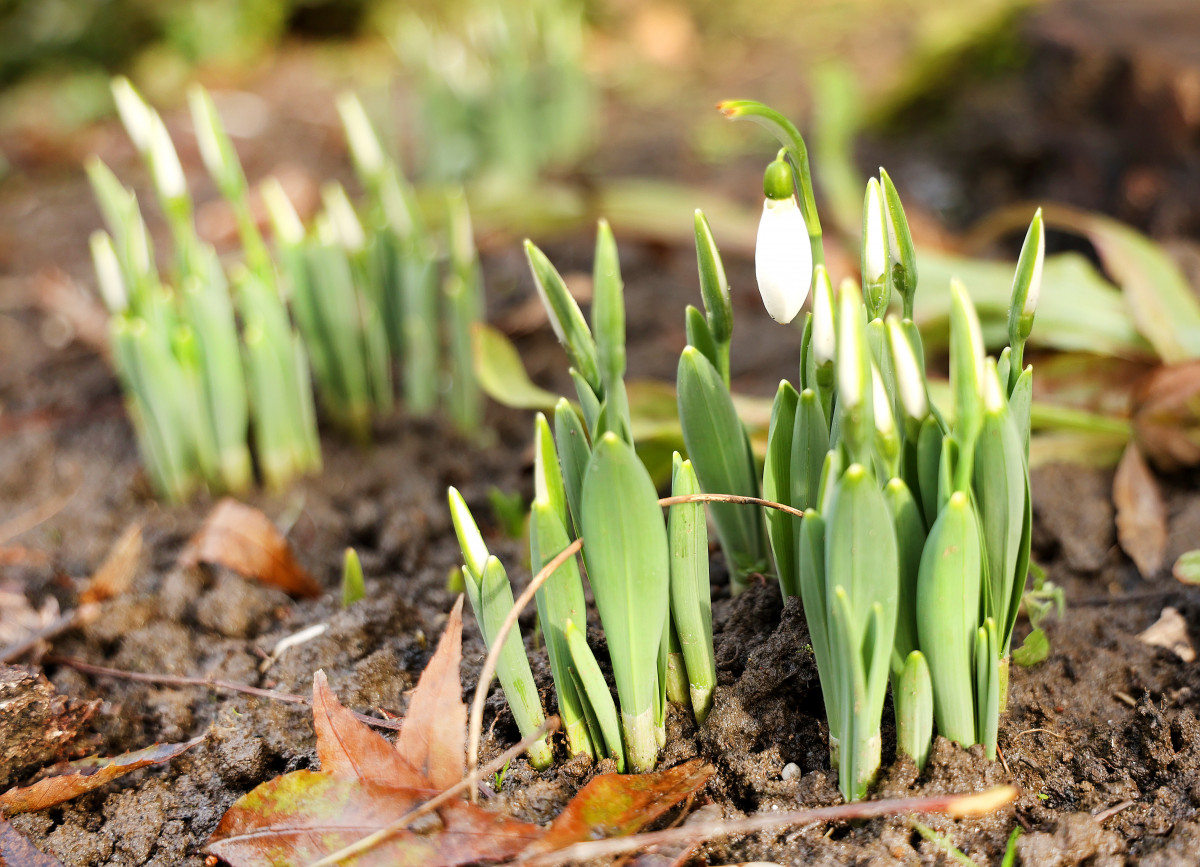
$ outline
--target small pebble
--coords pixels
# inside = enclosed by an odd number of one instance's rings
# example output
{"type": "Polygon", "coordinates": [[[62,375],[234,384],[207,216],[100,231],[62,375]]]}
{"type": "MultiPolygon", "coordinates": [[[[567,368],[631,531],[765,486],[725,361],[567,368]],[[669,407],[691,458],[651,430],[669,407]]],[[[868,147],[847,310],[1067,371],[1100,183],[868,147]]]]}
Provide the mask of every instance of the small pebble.
{"type": "Polygon", "coordinates": [[[801,770],[796,763],[789,763],[783,767],[781,775],[782,780],[787,781],[801,778],[801,770]]]}

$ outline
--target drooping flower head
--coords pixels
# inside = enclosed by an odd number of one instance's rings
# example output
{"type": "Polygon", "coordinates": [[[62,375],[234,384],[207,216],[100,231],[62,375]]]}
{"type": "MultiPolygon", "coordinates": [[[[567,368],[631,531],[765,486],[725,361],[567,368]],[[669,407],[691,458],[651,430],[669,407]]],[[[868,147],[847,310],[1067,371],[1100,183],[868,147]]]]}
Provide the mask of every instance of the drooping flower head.
{"type": "Polygon", "coordinates": [[[807,296],[812,279],[813,261],[807,227],[795,194],[792,169],[784,159],[777,159],[768,165],[764,177],[764,206],[757,237],[756,250],[756,277],[765,308],[772,318],[783,324],[791,322],[799,312],[807,296]]]}

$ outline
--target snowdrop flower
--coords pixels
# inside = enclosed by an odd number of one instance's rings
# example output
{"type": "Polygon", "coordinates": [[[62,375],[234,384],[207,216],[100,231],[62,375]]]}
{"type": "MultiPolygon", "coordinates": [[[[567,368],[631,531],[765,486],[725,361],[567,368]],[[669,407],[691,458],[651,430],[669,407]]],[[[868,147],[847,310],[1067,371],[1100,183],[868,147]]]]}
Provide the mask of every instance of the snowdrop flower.
{"type": "Polygon", "coordinates": [[[889,301],[889,288],[887,280],[888,239],[884,213],[882,190],[877,179],[871,177],[865,195],[861,267],[864,299],[868,309],[868,320],[881,317],[889,301]]]}
{"type": "Polygon", "coordinates": [[[1003,387],[1000,382],[995,360],[989,357],[985,359],[985,364],[983,388],[984,408],[987,413],[997,414],[1003,412],[1006,404],[1003,387]]]}
{"type": "Polygon", "coordinates": [[[812,254],[807,227],[795,195],[791,168],[785,161],[777,159],[769,165],[764,176],[764,206],[757,237],[756,250],[756,277],[765,308],[772,318],[783,324],[790,323],[799,312],[808,294],[813,269],[812,254]]]}
{"type": "Polygon", "coordinates": [[[128,305],[128,298],[119,262],[110,236],[105,232],[99,230],[91,234],[90,246],[99,289],[103,299],[110,312],[116,314],[124,311],[128,305]]]}
{"type": "Polygon", "coordinates": [[[293,204],[277,178],[271,177],[261,185],[261,193],[271,220],[273,231],[278,241],[284,244],[293,245],[301,243],[305,235],[304,226],[293,204]]]}
{"type": "Polygon", "coordinates": [[[165,125],[157,112],[149,111],[149,150],[151,167],[155,185],[164,200],[171,201],[186,196],[187,192],[185,176],[178,156],[165,125]]]}
{"type": "Polygon", "coordinates": [[[150,147],[151,137],[151,111],[128,79],[122,76],[112,79],[111,90],[119,116],[127,132],[137,151],[144,155],[150,147]]]}
{"type": "Polygon", "coordinates": [[[337,108],[346,132],[349,148],[360,172],[370,178],[376,178],[385,168],[385,159],[382,148],[361,102],[355,94],[348,92],[342,94],[337,101],[337,108]]]}
{"type": "Polygon", "coordinates": [[[819,265],[814,269],[812,310],[813,316],[812,341],[812,351],[816,365],[820,367],[833,362],[836,356],[836,336],[833,308],[833,292],[828,273],[823,265],[819,265]]]}
{"type": "Polygon", "coordinates": [[[343,187],[337,183],[326,184],[322,191],[322,197],[335,237],[348,252],[357,253],[365,249],[365,236],[363,228],[343,187]]]}
{"type": "Polygon", "coordinates": [[[912,346],[899,321],[894,316],[888,318],[887,323],[889,341],[891,346],[894,371],[901,406],[908,417],[919,422],[924,420],[928,413],[928,400],[925,382],[918,360],[912,346]]]}
{"type": "Polygon", "coordinates": [[[865,365],[869,355],[865,347],[864,327],[862,322],[863,310],[860,292],[851,280],[846,279],[839,289],[839,305],[837,325],[837,366],[838,399],[841,405],[849,409],[863,405],[866,389],[870,384],[870,371],[865,365]]]}

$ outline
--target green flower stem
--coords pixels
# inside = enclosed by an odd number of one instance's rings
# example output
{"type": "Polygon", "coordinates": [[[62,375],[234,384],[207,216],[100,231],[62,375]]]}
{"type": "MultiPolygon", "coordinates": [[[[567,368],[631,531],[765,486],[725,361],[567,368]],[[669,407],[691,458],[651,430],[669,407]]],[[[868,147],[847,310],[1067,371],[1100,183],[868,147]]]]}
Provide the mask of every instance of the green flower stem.
{"type": "Polygon", "coordinates": [[[822,231],[814,196],[807,147],[796,126],[779,112],[759,102],[752,100],[727,100],[718,104],[718,108],[727,118],[750,120],[769,130],[786,149],[794,167],[800,193],[799,202],[809,234],[814,266],[825,262],[822,238],[822,231]]]}

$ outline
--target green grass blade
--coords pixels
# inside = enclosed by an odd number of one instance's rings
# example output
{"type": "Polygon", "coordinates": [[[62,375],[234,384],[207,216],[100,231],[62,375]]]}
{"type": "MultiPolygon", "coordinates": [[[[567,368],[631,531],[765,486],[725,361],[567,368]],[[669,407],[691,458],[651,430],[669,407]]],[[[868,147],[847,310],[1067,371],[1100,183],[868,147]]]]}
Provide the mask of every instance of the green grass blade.
{"type": "Polygon", "coordinates": [[[581,519],[581,499],[584,475],[591,456],[591,449],[586,430],[578,414],[566,399],[562,397],[554,408],[555,419],[554,432],[556,449],[562,471],[564,491],[567,501],[573,527],[578,531],[581,519]]]}

